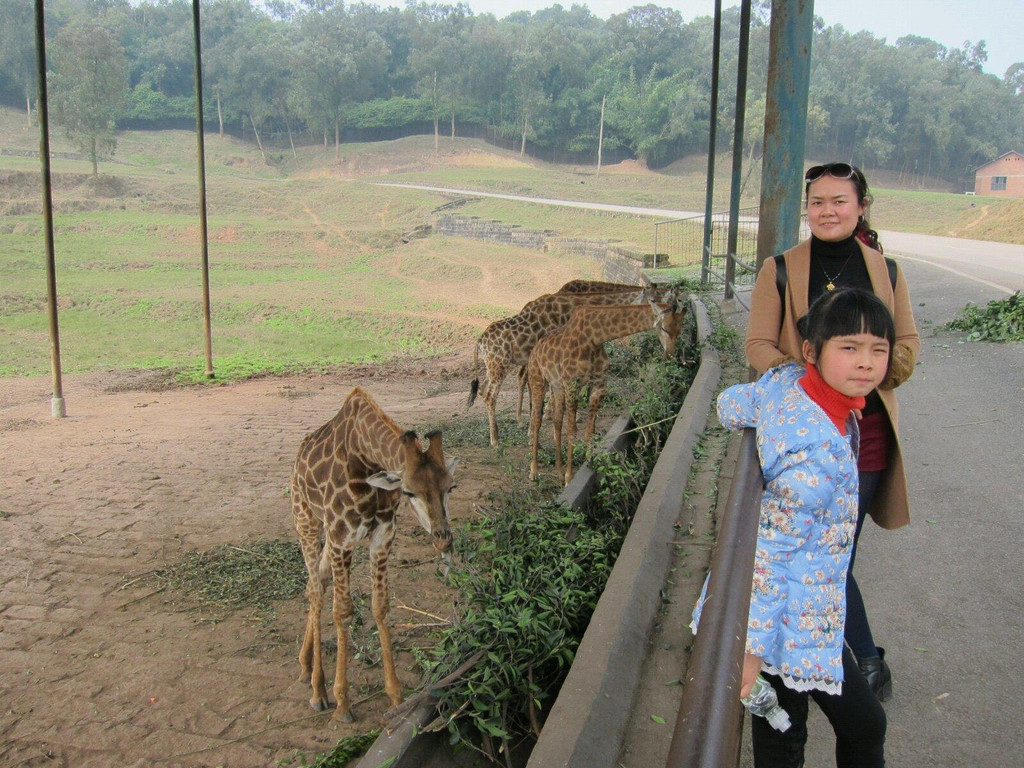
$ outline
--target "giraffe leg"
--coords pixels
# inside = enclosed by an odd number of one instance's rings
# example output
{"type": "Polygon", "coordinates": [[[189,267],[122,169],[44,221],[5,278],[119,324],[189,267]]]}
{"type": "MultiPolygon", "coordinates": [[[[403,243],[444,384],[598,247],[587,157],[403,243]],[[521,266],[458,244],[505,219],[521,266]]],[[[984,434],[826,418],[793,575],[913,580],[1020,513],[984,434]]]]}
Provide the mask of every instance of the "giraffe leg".
{"type": "Polygon", "coordinates": [[[487,389],[483,394],[483,398],[487,407],[488,412],[490,435],[490,445],[496,448],[499,444],[499,438],[496,415],[497,400],[501,385],[507,372],[507,368],[502,361],[487,359],[485,363],[487,372],[487,389]]]}
{"type": "Polygon", "coordinates": [[[588,413],[584,436],[588,459],[592,449],[591,444],[596,426],[596,420],[600,406],[606,391],[606,379],[608,364],[607,356],[602,349],[596,357],[593,367],[588,404],[588,413]]]}
{"type": "Polygon", "coordinates": [[[327,708],[326,686],[321,663],[320,624],[323,601],[324,581],[321,577],[320,570],[322,523],[312,512],[300,483],[293,477],[292,485],[293,517],[299,538],[308,577],[306,592],[309,607],[303,642],[300,652],[300,681],[312,683],[313,695],[310,701],[311,706],[318,711],[327,708]]]}
{"type": "Polygon", "coordinates": [[[329,706],[322,657],[321,617],[324,589],[319,577],[311,577],[307,584],[310,607],[304,642],[300,657],[303,670],[303,678],[309,680],[312,686],[312,695],[309,701],[311,707],[316,711],[325,711],[329,706]]]}
{"type": "Polygon", "coordinates": [[[572,389],[566,388],[565,397],[566,407],[565,405],[567,426],[566,425],[567,441],[567,455],[564,479],[565,485],[568,485],[571,480],[574,473],[573,466],[573,460],[574,446],[577,430],[577,406],[579,394],[574,386],[572,389]]]}
{"type": "Polygon", "coordinates": [[[353,614],[353,602],[351,598],[349,580],[353,543],[349,542],[343,548],[332,551],[331,568],[334,582],[333,599],[333,618],[337,635],[337,652],[335,678],[333,687],[337,708],[331,720],[349,723],[353,721],[349,698],[349,687],[347,675],[348,663],[348,630],[353,614]]]}
{"type": "Polygon", "coordinates": [[[527,368],[524,364],[520,369],[518,373],[518,398],[516,414],[516,420],[518,424],[522,424],[522,409],[524,398],[524,394],[528,385],[528,379],[527,368]]]}
{"type": "Polygon", "coordinates": [[[531,461],[529,475],[531,481],[536,481],[538,474],[538,451],[539,435],[543,411],[543,405],[546,386],[543,376],[537,372],[531,371],[529,375],[530,379],[530,387],[531,407],[529,427],[529,437],[531,449],[531,461]]]}
{"type": "Polygon", "coordinates": [[[553,440],[555,448],[555,463],[556,471],[561,473],[563,469],[562,450],[562,438],[564,418],[567,398],[568,389],[564,388],[558,391],[552,386],[552,410],[551,417],[553,432],[553,440]]]}
{"type": "Polygon", "coordinates": [[[584,436],[584,440],[587,447],[587,455],[590,455],[591,447],[591,443],[596,427],[596,418],[605,393],[606,387],[603,380],[594,384],[591,388],[588,405],[588,413],[584,436]]]}
{"type": "Polygon", "coordinates": [[[391,632],[387,619],[389,611],[388,578],[388,560],[395,533],[394,522],[380,526],[375,532],[370,549],[370,566],[373,579],[372,596],[372,610],[377,627],[381,645],[383,670],[385,681],[385,690],[392,706],[397,706],[403,702],[402,686],[395,670],[391,632]]]}

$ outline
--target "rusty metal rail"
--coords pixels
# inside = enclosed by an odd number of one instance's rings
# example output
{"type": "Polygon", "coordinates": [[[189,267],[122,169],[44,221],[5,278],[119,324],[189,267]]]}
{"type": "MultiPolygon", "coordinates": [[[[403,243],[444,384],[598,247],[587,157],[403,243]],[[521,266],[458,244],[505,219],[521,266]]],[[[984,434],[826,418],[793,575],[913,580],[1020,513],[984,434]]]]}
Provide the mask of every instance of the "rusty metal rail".
{"type": "Polygon", "coordinates": [[[763,489],[763,479],[756,450],[754,429],[746,429],[743,434],[740,451],[718,538],[719,544],[712,559],[708,595],[685,679],[681,703],[666,768],[719,768],[736,765],[739,757],[743,710],[739,698],[743,651],[745,644],[754,553],[757,535],[757,514],[763,489]]]}

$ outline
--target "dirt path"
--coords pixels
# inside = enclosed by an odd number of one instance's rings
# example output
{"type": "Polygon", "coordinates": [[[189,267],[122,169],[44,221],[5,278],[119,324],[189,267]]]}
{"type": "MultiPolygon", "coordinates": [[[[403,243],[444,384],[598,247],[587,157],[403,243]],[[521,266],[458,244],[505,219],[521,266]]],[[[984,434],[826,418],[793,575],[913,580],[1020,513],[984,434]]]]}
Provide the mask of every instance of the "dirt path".
{"type": "MultiPolygon", "coordinates": [[[[259,380],[204,389],[148,391],[114,373],[65,379],[68,419],[50,419],[48,379],[0,380],[0,680],[0,766],[273,766],[278,759],[330,750],[340,737],[378,727],[386,703],[379,669],[353,664],[357,722],[340,730],[307,708],[308,687],[298,682],[297,650],[304,619],[304,599],[279,604],[276,620],[258,621],[241,613],[220,617],[183,608],[142,580],[124,589],[127,580],[178,561],[188,549],[294,537],[285,489],[299,439],[332,416],[354,384],[365,386],[401,425],[416,428],[464,412],[467,376],[465,361],[451,359],[404,371],[358,371],[350,376],[259,380]]],[[[417,611],[449,616],[451,596],[436,574],[436,558],[410,516],[404,512],[392,561],[392,607],[402,680],[409,689],[419,682],[410,650],[429,641],[415,625],[433,621],[417,611]]],[[[471,515],[490,489],[504,480],[501,461],[458,454],[464,459],[451,511],[455,520],[471,515]]],[[[365,555],[353,575],[354,588],[366,595],[365,555]]]]}

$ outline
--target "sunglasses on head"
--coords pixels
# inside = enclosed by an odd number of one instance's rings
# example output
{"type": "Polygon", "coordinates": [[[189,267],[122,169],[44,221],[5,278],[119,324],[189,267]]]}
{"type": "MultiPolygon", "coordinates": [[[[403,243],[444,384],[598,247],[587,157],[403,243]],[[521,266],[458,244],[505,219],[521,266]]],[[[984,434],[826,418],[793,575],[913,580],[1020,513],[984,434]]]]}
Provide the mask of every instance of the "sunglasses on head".
{"type": "Polygon", "coordinates": [[[842,180],[852,179],[856,176],[858,172],[856,168],[850,164],[839,162],[815,166],[807,170],[805,174],[805,181],[809,183],[813,182],[826,175],[842,180]]]}

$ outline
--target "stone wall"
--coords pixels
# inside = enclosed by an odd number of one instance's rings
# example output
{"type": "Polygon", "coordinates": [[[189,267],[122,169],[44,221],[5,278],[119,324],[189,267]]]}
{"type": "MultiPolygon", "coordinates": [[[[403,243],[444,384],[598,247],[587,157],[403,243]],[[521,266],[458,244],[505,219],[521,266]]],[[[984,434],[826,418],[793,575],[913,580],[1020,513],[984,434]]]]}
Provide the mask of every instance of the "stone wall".
{"type": "Polygon", "coordinates": [[[438,217],[434,231],[444,235],[488,240],[558,254],[581,256],[603,263],[605,278],[611,282],[642,284],[642,269],[653,267],[653,257],[603,240],[557,237],[550,231],[524,230],[517,226],[470,217],[445,214],[438,217]]]}
{"type": "Polygon", "coordinates": [[[438,217],[435,227],[436,232],[444,235],[489,240],[536,250],[545,250],[549,232],[522,229],[516,225],[511,225],[493,221],[488,221],[473,217],[458,216],[447,214],[438,217]]]}

